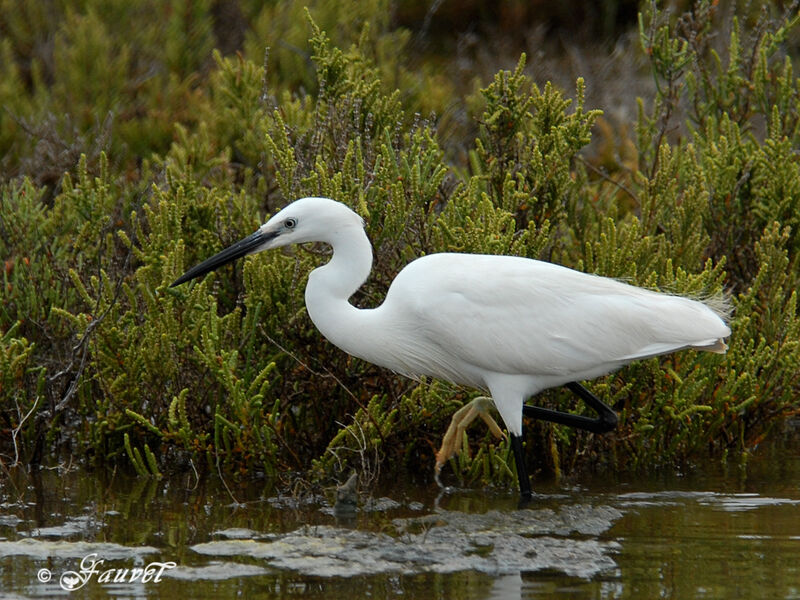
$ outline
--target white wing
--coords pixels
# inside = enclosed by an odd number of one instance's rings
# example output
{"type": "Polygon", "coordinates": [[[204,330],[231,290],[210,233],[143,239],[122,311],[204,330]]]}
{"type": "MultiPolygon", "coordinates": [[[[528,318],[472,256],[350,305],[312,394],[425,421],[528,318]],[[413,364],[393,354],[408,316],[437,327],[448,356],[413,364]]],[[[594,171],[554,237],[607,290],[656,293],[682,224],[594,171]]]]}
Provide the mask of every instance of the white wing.
{"type": "MultiPolygon", "coordinates": [[[[413,319],[414,339],[426,339],[425,359],[429,364],[438,363],[427,372],[457,380],[456,371],[475,369],[497,373],[520,374],[548,377],[608,372],[630,361],[690,347],[712,346],[731,332],[719,316],[701,302],[645,290],[615,280],[582,273],[548,263],[516,257],[450,254],[435,254],[414,261],[399,274],[389,291],[383,307],[406,320],[413,319]]],[[[474,379],[465,373],[460,382],[470,382],[474,379]]]]}

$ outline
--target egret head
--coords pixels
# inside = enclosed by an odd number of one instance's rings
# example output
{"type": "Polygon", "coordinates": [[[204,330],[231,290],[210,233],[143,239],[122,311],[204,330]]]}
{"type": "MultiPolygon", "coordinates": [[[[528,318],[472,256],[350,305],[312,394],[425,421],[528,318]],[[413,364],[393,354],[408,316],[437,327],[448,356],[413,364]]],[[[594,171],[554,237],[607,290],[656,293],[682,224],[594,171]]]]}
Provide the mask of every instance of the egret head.
{"type": "Polygon", "coordinates": [[[354,228],[363,229],[364,225],[363,219],[345,205],[327,198],[307,197],[291,203],[268,220],[258,231],[270,239],[264,247],[255,251],[285,246],[290,244],[320,241],[329,243],[341,232],[354,228]]]}
{"type": "Polygon", "coordinates": [[[330,243],[340,232],[355,228],[363,229],[363,219],[345,205],[327,198],[308,197],[293,202],[277,213],[252,234],[190,269],[169,286],[173,287],[206,274],[241,257],[274,248],[286,246],[291,244],[318,241],[330,243]]]}

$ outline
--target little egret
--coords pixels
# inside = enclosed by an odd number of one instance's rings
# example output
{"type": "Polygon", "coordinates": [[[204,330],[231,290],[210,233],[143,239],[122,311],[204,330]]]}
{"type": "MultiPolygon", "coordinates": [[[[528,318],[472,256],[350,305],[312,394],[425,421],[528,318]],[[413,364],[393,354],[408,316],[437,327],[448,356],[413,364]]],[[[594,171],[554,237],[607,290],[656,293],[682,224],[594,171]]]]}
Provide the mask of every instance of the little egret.
{"type": "MultiPolygon", "coordinates": [[[[173,283],[172,287],[203,275],[242,256],[295,243],[322,242],[333,247],[330,261],[310,273],[304,297],[310,318],[327,340],[352,355],[410,377],[429,376],[488,391],[508,430],[523,499],[532,497],[522,447],[522,416],[528,416],[597,432],[609,431],[617,425],[616,413],[577,382],[614,372],[629,362],[690,348],[724,354],[729,330],[722,311],[700,301],[639,288],[608,278],[580,272],[546,262],[519,257],[449,253],[430,254],[410,262],[395,278],[382,305],[371,309],[358,309],[348,302],[371,272],[373,256],[362,218],[344,204],[325,198],[298,199],[277,213],[252,234],[192,268],[173,283]],[[565,385],[600,415],[594,418],[525,405],[527,399],[545,389],[565,385]]],[[[455,453],[463,430],[474,417],[483,416],[496,435],[502,433],[485,411],[487,399],[482,397],[456,413],[437,456],[437,477],[442,464],[455,453]]]]}

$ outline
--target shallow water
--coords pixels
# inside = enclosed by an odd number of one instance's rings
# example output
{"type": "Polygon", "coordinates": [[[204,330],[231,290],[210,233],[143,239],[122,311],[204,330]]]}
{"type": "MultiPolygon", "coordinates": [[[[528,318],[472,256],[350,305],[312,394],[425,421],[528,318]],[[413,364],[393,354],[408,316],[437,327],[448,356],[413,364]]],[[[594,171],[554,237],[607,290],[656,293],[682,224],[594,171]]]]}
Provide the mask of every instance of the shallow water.
{"type": "Polygon", "coordinates": [[[222,486],[185,477],[163,481],[50,470],[34,478],[22,474],[2,482],[0,501],[0,587],[7,598],[69,597],[74,598],[348,598],[373,597],[489,599],[550,598],[800,598],[800,455],[796,449],[762,451],[742,469],[657,478],[581,479],[579,483],[538,485],[534,502],[520,510],[515,495],[456,490],[442,496],[435,487],[399,486],[362,497],[357,514],[337,517],[325,496],[302,500],[271,496],[266,488],[253,485],[233,490],[236,502],[222,486]]]}

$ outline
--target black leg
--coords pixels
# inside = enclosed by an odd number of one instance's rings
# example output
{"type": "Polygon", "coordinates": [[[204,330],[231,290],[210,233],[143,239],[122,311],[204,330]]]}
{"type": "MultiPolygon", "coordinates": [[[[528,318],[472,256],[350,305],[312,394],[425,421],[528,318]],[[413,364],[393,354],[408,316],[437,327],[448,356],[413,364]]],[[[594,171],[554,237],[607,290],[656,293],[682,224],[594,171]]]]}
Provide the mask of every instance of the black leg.
{"type": "MultiPolygon", "coordinates": [[[[528,417],[560,424],[597,433],[606,433],[617,427],[618,419],[613,409],[604,403],[582,385],[576,382],[570,382],[564,386],[581,398],[584,402],[598,414],[597,418],[592,418],[529,405],[523,405],[523,414],[528,417]]],[[[521,504],[525,504],[531,500],[532,492],[525,462],[521,436],[510,435],[518,475],[521,498],[521,504]]]]}
{"type": "Polygon", "coordinates": [[[511,444],[514,455],[518,477],[521,499],[522,503],[529,501],[532,497],[532,492],[529,478],[526,467],[522,443],[522,436],[513,435],[510,435],[511,444]]]}
{"type": "Polygon", "coordinates": [[[582,399],[587,405],[598,413],[598,417],[594,418],[557,411],[530,405],[523,405],[523,414],[528,417],[560,424],[597,433],[605,433],[611,431],[617,426],[618,418],[613,409],[604,403],[582,385],[576,382],[571,382],[564,386],[582,399]]]}

